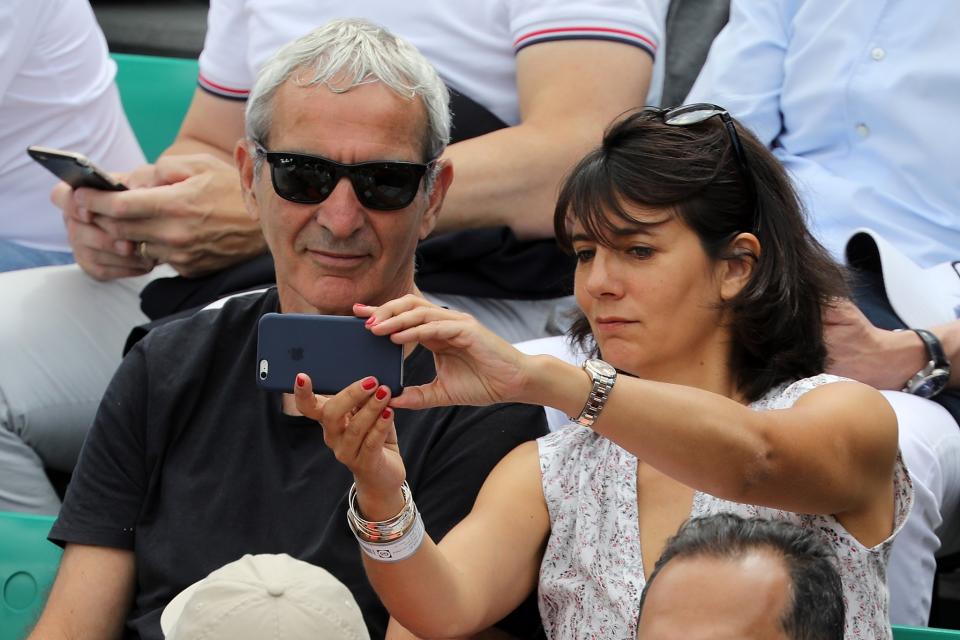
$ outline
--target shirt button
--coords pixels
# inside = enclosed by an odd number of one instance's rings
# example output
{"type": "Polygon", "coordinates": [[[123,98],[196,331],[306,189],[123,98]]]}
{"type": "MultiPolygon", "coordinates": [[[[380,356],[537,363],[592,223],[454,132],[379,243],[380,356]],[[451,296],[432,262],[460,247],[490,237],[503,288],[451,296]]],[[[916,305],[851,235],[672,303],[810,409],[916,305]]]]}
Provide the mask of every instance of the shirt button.
{"type": "Polygon", "coordinates": [[[855,128],[857,133],[861,138],[865,138],[869,136],[870,132],[869,127],[863,123],[858,123],[855,128]]]}
{"type": "Polygon", "coordinates": [[[884,49],[879,47],[876,47],[872,49],[870,54],[873,60],[879,61],[885,58],[886,53],[884,49]]]}

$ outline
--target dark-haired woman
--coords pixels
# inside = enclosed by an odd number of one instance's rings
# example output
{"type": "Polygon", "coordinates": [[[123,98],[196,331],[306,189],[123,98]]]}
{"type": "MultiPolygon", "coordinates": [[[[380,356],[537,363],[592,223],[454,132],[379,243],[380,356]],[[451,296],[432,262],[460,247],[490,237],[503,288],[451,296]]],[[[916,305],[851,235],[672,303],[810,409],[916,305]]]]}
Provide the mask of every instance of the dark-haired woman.
{"type": "Polygon", "coordinates": [[[891,541],[912,503],[911,483],[898,454],[896,417],[879,393],[861,384],[822,374],[825,360],[820,313],[844,278],[806,230],[798,201],[783,171],[767,150],[714,105],[694,105],[669,111],[645,110],[623,117],[607,131],[603,144],[576,167],[562,188],[555,219],[558,237],[578,258],[574,290],[582,315],[573,333],[598,349],[583,370],[550,357],[523,355],[468,317],[409,296],[376,308],[357,305],[372,331],[402,344],[422,343],[436,355],[437,380],[391,399],[360,381],[329,401],[312,395],[303,377],[296,392],[299,410],[323,423],[328,442],[357,478],[348,518],[364,552],[368,575],[392,615],[412,632],[429,637],[457,637],[491,626],[537,588],[543,624],[550,638],[633,638],[640,592],[666,541],[688,517],[724,512],[792,521],[816,531],[837,551],[847,605],[846,638],[889,637],[885,565],[891,541]],[[423,535],[412,492],[406,485],[392,427],[392,410],[451,404],[488,404],[510,400],[563,409],[576,424],[514,450],[489,476],[471,514],[437,545],[423,535]]]}

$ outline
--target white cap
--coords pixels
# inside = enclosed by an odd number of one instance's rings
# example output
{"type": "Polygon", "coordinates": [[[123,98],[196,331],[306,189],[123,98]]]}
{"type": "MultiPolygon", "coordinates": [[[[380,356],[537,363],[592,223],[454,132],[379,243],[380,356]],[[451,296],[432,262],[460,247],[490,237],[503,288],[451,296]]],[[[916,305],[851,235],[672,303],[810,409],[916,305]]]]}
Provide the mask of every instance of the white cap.
{"type": "Polygon", "coordinates": [[[184,589],[165,608],[161,616],[161,627],[166,640],[323,640],[370,640],[360,609],[347,587],[326,570],[286,555],[249,554],[212,572],[205,578],[184,589]]]}
{"type": "Polygon", "coordinates": [[[960,318],[960,265],[948,261],[926,269],[922,268],[874,231],[867,229],[860,229],[850,237],[846,246],[847,262],[851,264],[864,261],[876,263],[878,258],[888,301],[901,320],[910,328],[920,328],[947,323],[960,318]]]}

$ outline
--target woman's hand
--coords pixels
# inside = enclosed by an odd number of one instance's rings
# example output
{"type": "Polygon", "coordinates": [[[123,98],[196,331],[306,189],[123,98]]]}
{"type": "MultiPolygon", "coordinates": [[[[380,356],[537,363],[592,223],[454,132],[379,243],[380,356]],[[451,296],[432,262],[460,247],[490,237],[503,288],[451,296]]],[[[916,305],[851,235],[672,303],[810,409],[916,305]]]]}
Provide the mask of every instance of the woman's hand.
{"type": "Polygon", "coordinates": [[[354,312],[360,317],[368,317],[368,330],[377,335],[389,335],[393,342],[406,345],[420,343],[434,354],[437,376],[430,384],[405,388],[402,394],[390,402],[393,407],[415,409],[447,405],[484,405],[518,400],[529,381],[526,364],[529,358],[480,324],[470,315],[436,306],[416,295],[408,295],[377,307],[355,305],[354,312]]]}
{"type": "Polygon", "coordinates": [[[354,383],[330,398],[313,394],[310,377],[302,373],[297,375],[294,393],[297,409],[305,416],[319,422],[323,428],[325,442],[337,459],[351,470],[355,477],[361,510],[368,520],[387,519],[397,514],[403,506],[400,488],[405,478],[405,469],[399,452],[393,411],[388,405],[390,401],[390,388],[378,384],[376,378],[368,377],[354,383]]]}

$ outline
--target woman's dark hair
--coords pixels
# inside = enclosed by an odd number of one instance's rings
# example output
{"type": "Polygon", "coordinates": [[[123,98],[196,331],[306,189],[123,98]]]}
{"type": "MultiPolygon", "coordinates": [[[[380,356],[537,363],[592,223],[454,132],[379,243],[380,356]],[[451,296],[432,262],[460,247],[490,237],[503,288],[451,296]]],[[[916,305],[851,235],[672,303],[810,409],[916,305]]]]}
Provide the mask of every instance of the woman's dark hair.
{"type": "MultiPolygon", "coordinates": [[[[695,232],[710,260],[756,259],[751,278],[738,295],[724,304],[729,313],[733,345],[731,363],[740,391],[752,402],[778,384],[823,372],[826,358],[821,311],[831,298],[847,294],[844,271],[808,231],[800,201],[781,164],[762,143],[735,122],[746,160],[746,172],[739,165],[729,135],[719,116],[688,126],[666,125],[659,110],[645,109],[623,116],[606,131],[601,145],[580,161],[563,183],[554,215],[555,233],[562,248],[572,251],[571,224],[578,221],[587,234],[609,247],[617,225],[638,223],[627,209],[631,207],[670,209],[695,232]],[[741,232],[756,232],[761,248],[759,257],[732,253],[730,242],[741,232]]],[[[572,341],[596,351],[587,319],[580,313],[570,331],[572,341]]]]}

